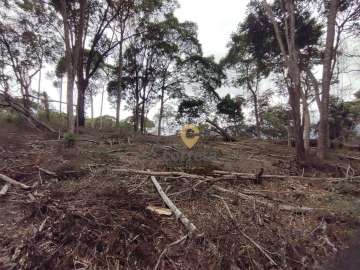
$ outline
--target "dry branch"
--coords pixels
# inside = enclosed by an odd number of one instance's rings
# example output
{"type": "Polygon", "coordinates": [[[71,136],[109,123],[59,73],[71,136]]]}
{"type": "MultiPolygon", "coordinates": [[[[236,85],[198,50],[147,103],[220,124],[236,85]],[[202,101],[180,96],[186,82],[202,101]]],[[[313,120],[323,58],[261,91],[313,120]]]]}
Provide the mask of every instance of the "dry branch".
{"type": "Polygon", "coordinates": [[[0,96],[12,109],[21,114],[27,119],[29,123],[33,124],[37,129],[54,133],[56,133],[56,131],[46,124],[39,120],[35,118],[32,112],[28,110],[7,93],[0,93],[0,96]]]}
{"type": "Polygon", "coordinates": [[[128,169],[114,169],[112,170],[113,172],[128,173],[135,174],[152,176],[165,177],[169,177],[173,176],[178,177],[191,178],[195,179],[204,178],[204,176],[191,174],[186,173],[182,172],[161,172],[147,171],[128,169]]]}
{"type": "Polygon", "coordinates": [[[56,173],[40,167],[38,167],[38,170],[48,175],[55,177],[57,177],[57,174],[56,173]]]}
{"type": "Polygon", "coordinates": [[[0,191],[0,197],[5,195],[7,192],[9,188],[9,185],[7,184],[5,184],[0,191]]]}
{"type": "Polygon", "coordinates": [[[223,203],[231,219],[234,224],[239,230],[241,234],[257,248],[270,262],[271,264],[276,266],[277,264],[271,257],[265,249],[260,246],[257,242],[250,237],[244,232],[241,229],[235,218],[232,213],[229,207],[224,198],[221,197],[216,195],[212,195],[215,197],[221,200],[223,203]]]}
{"type": "MultiPolygon", "coordinates": [[[[164,172],[146,171],[130,169],[113,169],[112,172],[129,173],[143,175],[155,176],[162,177],[178,177],[194,179],[203,179],[207,182],[231,181],[242,180],[256,180],[256,174],[246,173],[231,172],[221,171],[216,170],[212,172],[215,175],[221,175],[221,177],[209,177],[201,175],[191,174],[180,172],[175,171],[171,172],[164,172]]],[[[317,177],[290,176],[286,175],[262,175],[261,178],[262,179],[294,180],[319,181],[339,182],[344,181],[350,180],[346,178],[317,177]]],[[[355,176],[350,179],[353,181],[360,180],[360,176],[355,176]]]]}
{"type": "Polygon", "coordinates": [[[27,190],[31,189],[31,187],[25,184],[19,182],[2,174],[0,174],[0,179],[10,184],[21,187],[23,189],[27,190]]]}
{"type": "MultiPolygon", "coordinates": [[[[332,181],[336,182],[337,181],[344,181],[348,179],[344,178],[340,178],[322,177],[309,177],[297,176],[277,175],[262,175],[261,178],[264,179],[269,179],[290,180],[298,180],[319,181],[332,181]]],[[[239,179],[256,179],[256,174],[244,173],[233,172],[219,171],[216,170],[212,173],[219,175],[223,175],[227,177],[233,176],[239,179]]],[[[351,179],[353,180],[360,180],[360,176],[356,176],[351,179]]]]}
{"type": "Polygon", "coordinates": [[[160,255],[154,268],[154,270],[157,270],[161,261],[161,260],[164,255],[171,247],[176,245],[180,243],[186,239],[187,239],[188,235],[184,235],[186,236],[183,236],[177,240],[172,243],[171,243],[164,249],[160,255]]]}
{"type": "Polygon", "coordinates": [[[256,198],[242,193],[229,190],[223,188],[219,186],[213,186],[214,189],[220,192],[227,193],[229,193],[238,197],[244,200],[252,201],[266,206],[272,208],[277,208],[281,210],[294,212],[299,213],[307,213],[312,212],[316,210],[324,210],[322,209],[318,209],[306,207],[299,207],[283,204],[275,204],[262,200],[256,198]]]}
{"type": "Polygon", "coordinates": [[[228,133],[225,129],[221,128],[220,126],[215,123],[217,122],[212,121],[209,119],[207,119],[206,122],[213,126],[219,134],[223,137],[225,141],[229,142],[233,142],[237,140],[230,135],[228,133]]]}
{"type": "Polygon", "coordinates": [[[192,234],[197,230],[196,226],[192,223],[190,221],[176,206],[169,198],[165,193],[160,185],[154,176],[151,176],[151,179],[157,191],[164,202],[170,209],[173,213],[175,215],[176,219],[179,219],[182,223],[188,230],[190,234],[192,234]]]}

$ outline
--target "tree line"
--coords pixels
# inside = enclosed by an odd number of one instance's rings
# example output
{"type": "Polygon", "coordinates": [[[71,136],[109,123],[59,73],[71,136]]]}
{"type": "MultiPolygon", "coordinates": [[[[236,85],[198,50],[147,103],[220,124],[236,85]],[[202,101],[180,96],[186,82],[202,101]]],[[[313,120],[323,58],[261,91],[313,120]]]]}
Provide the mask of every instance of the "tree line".
{"type": "Polygon", "coordinates": [[[120,125],[121,102],[126,102],[126,108],[132,112],[131,123],[135,132],[145,133],[149,111],[156,104],[161,105],[157,117],[158,134],[161,135],[163,119],[168,114],[167,105],[171,100],[179,102],[176,114],[177,122],[208,122],[224,135],[224,126],[235,136],[244,132],[242,107],[246,104],[251,106],[255,125],[246,129],[258,138],[271,134],[275,137],[284,133],[284,129],[292,129],[296,147],[296,155],[299,162],[305,161],[310,154],[311,121],[310,108],[315,103],[319,115],[317,153],[320,159],[326,158],[330,144],[331,130],[334,104],[339,105],[331,96],[331,89],[339,83],[339,58],[348,55],[343,44],[348,36],[359,37],[360,0],[276,0],[271,2],[264,0],[250,0],[245,18],[231,36],[226,56],[218,62],[212,57],[204,57],[199,39],[196,24],[190,21],[180,22],[174,13],[179,4],[174,0],[4,0],[0,4],[0,89],[3,101],[9,101],[16,93],[20,93],[22,106],[28,117],[36,121],[32,115],[32,104],[34,100],[40,105],[40,87],[43,70],[50,66],[54,69],[55,86],[60,89],[60,113],[62,104],[66,105],[67,130],[74,133],[75,124],[80,127],[85,125],[85,107],[90,102],[93,115],[93,98],[102,88],[106,90],[110,100],[116,110],[115,124],[120,125]],[[269,88],[264,91],[263,84],[271,81],[288,99],[289,109],[269,105],[275,90],[269,88]],[[229,95],[221,97],[217,90],[223,85],[229,85],[246,90],[246,94],[233,98],[229,95]],[[61,100],[64,78],[66,82],[66,103],[61,100]],[[36,76],[40,83],[36,92],[31,89],[36,76]],[[75,92],[78,100],[73,100],[75,92]]]}

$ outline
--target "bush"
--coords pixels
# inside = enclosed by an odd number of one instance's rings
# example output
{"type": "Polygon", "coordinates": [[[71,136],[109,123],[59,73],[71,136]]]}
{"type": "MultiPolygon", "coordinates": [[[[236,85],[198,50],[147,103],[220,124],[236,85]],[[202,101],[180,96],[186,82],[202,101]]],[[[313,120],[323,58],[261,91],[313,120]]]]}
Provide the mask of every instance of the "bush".
{"type": "Polygon", "coordinates": [[[25,123],[25,119],[19,113],[8,110],[0,110],[0,123],[8,123],[17,125],[21,125],[25,123]]]}
{"type": "Polygon", "coordinates": [[[69,132],[65,133],[63,134],[65,135],[63,135],[65,147],[73,147],[75,145],[76,135],[72,133],[67,133],[69,132]]]}

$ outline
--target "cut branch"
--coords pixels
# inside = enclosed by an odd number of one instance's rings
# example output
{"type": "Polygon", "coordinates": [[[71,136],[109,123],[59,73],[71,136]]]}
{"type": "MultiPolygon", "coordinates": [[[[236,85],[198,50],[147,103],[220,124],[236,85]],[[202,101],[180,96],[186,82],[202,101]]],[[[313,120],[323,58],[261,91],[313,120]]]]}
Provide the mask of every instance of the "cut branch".
{"type": "Polygon", "coordinates": [[[169,198],[163,190],[158,182],[154,176],[151,176],[151,179],[157,191],[164,202],[170,209],[173,213],[175,215],[176,219],[179,219],[185,227],[186,227],[190,234],[192,234],[197,230],[196,226],[192,223],[190,221],[176,206],[169,198]]]}
{"type": "Polygon", "coordinates": [[[227,193],[234,195],[244,200],[252,201],[259,204],[264,205],[271,208],[277,208],[281,210],[294,212],[299,213],[307,213],[312,212],[316,210],[324,210],[322,209],[317,209],[306,207],[299,207],[283,204],[275,204],[262,200],[256,198],[242,193],[229,190],[223,188],[219,186],[213,186],[214,189],[220,192],[227,193]]]}
{"type": "Polygon", "coordinates": [[[277,264],[263,247],[262,247],[244,232],[241,229],[238,223],[232,213],[229,207],[224,198],[221,197],[216,195],[212,195],[215,197],[221,200],[223,203],[233,223],[239,230],[242,235],[258,249],[270,262],[271,264],[276,266],[277,264]]]}
{"type": "Polygon", "coordinates": [[[194,179],[205,178],[204,176],[191,174],[186,173],[182,172],[161,172],[147,171],[128,169],[114,169],[112,170],[113,172],[128,173],[135,174],[152,176],[165,177],[170,177],[172,176],[177,177],[192,178],[194,179]]]}
{"type": "MultiPolygon", "coordinates": [[[[345,178],[341,178],[321,177],[308,177],[298,176],[278,175],[262,175],[261,178],[264,179],[269,179],[290,180],[297,180],[318,181],[331,181],[335,182],[344,181],[347,179],[345,178]]],[[[241,179],[249,179],[253,180],[256,179],[256,174],[244,173],[233,172],[219,171],[216,170],[212,172],[214,173],[214,174],[226,176],[228,178],[229,178],[234,175],[234,178],[241,179]]],[[[351,179],[353,180],[360,180],[360,176],[356,176],[351,179]]]]}
{"type": "Polygon", "coordinates": [[[5,184],[0,191],[0,197],[4,196],[7,192],[9,188],[9,185],[7,184],[5,184]]]}
{"type": "Polygon", "coordinates": [[[2,174],[0,174],[0,179],[10,184],[21,187],[23,189],[27,190],[31,189],[31,187],[25,184],[19,182],[13,179],[2,174]]]}
{"type": "MultiPolygon", "coordinates": [[[[184,173],[175,171],[171,172],[162,172],[148,171],[129,169],[112,169],[113,172],[125,173],[143,175],[163,177],[176,177],[194,179],[199,179],[206,180],[206,182],[234,181],[239,180],[256,180],[257,174],[246,173],[230,172],[214,170],[211,174],[220,176],[222,177],[215,177],[184,173]]],[[[316,181],[324,181],[335,182],[346,181],[346,178],[315,177],[292,176],[284,175],[261,175],[261,178],[271,180],[271,179],[284,180],[293,180],[316,181]]],[[[350,179],[360,181],[360,176],[355,176],[350,179]]]]}

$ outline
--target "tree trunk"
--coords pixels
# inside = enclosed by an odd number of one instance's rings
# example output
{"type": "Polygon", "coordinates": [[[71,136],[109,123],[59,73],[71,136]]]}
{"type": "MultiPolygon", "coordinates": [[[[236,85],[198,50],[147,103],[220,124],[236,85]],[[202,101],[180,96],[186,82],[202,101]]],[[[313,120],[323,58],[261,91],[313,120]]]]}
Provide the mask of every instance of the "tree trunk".
{"type": "Polygon", "coordinates": [[[65,56],[67,79],[67,128],[69,133],[74,133],[74,124],[73,101],[73,93],[75,78],[73,62],[72,55],[72,48],[70,40],[70,34],[68,14],[66,5],[65,1],[60,1],[64,27],[65,50],[65,56]]]}
{"type": "Polygon", "coordinates": [[[85,15],[87,8],[87,0],[80,0],[79,16],[79,21],[76,26],[77,26],[75,33],[75,41],[74,56],[75,66],[77,70],[78,88],[77,113],[77,126],[80,127],[85,126],[85,93],[89,83],[88,79],[84,79],[84,39],[85,19],[85,15]]]}
{"type": "Polygon", "coordinates": [[[142,134],[145,134],[146,128],[145,129],[146,124],[145,121],[146,123],[145,114],[145,100],[143,100],[141,105],[141,109],[140,124],[140,129],[142,130],[140,130],[142,134]]]}
{"type": "Polygon", "coordinates": [[[288,147],[291,148],[292,146],[292,132],[291,121],[288,122],[287,130],[288,140],[287,144],[288,142],[288,147]]]}
{"type": "Polygon", "coordinates": [[[139,124],[139,98],[137,94],[136,98],[136,102],[134,112],[134,131],[137,132],[138,132],[139,124]]]}
{"type": "Polygon", "coordinates": [[[305,152],[308,154],[310,151],[310,136],[311,126],[309,108],[306,100],[303,100],[303,116],[304,134],[303,133],[304,140],[304,144],[305,152]]]}
{"type": "Polygon", "coordinates": [[[159,115],[158,128],[158,136],[161,136],[162,122],[164,107],[164,98],[165,90],[163,86],[161,92],[160,109],[159,115]]]}
{"type": "Polygon", "coordinates": [[[37,99],[38,97],[37,104],[37,112],[39,112],[40,106],[40,102],[41,88],[42,72],[42,64],[40,64],[39,76],[38,80],[38,84],[37,99]]]}
{"type": "Polygon", "coordinates": [[[119,65],[118,67],[119,69],[117,81],[118,81],[118,90],[116,104],[116,126],[119,127],[120,123],[120,117],[121,103],[122,93],[122,89],[123,81],[122,83],[123,75],[123,40],[124,38],[123,29],[121,29],[120,37],[119,52],[119,65]]]}
{"type": "Polygon", "coordinates": [[[328,122],[329,112],[329,108],[330,88],[332,76],[332,62],[334,50],[335,30],[336,19],[339,1],[340,0],[332,0],[329,7],[327,25],[327,32],[325,50],[323,63],[322,86],[322,97],[319,110],[320,116],[319,132],[318,145],[318,157],[321,159],[325,159],[327,155],[328,146],[329,140],[329,126],[328,122]]]}
{"type": "Polygon", "coordinates": [[[79,79],[78,86],[78,91],[77,110],[77,120],[78,120],[77,124],[80,128],[81,127],[85,126],[85,96],[86,90],[88,86],[88,81],[79,79]]]}
{"type": "Polygon", "coordinates": [[[261,137],[261,131],[259,115],[258,104],[258,100],[256,95],[254,95],[254,108],[256,124],[256,130],[257,138],[260,139],[261,137]]]}
{"type": "Polygon", "coordinates": [[[49,100],[48,96],[46,92],[44,92],[43,95],[44,108],[47,121],[50,121],[50,113],[49,100]]]}
{"type": "Polygon", "coordinates": [[[101,102],[100,115],[100,129],[104,128],[103,127],[103,103],[104,95],[105,87],[103,87],[101,98],[101,102]]]}
{"type": "Polygon", "coordinates": [[[62,110],[62,93],[63,83],[63,79],[61,76],[60,83],[60,90],[59,88],[60,92],[59,97],[60,105],[59,103],[60,118],[61,120],[62,110]]]}
{"type": "Polygon", "coordinates": [[[93,99],[93,95],[91,92],[90,96],[90,100],[91,104],[90,103],[91,107],[91,125],[93,129],[94,127],[94,123],[95,125],[94,120],[94,108],[93,99]]]}
{"type": "Polygon", "coordinates": [[[116,127],[119,127],[120,125],[120,118],[121,102],[121,96],[120,89],[118,89],[116,100],[116,127]]]}
{"type": "Polygon", "coordinates": [[[289,15],[284,21],[285,25],[285,39],[288,46],[285,46],[282,33],[280,33],[280,29],[272,10],[266,0],[263,0],[267,15],[269,16],[273,25],[277,41],[284,59],[285,66],[288,70],[292,86],[288,88],[294,124],[294,135],[296,146],[296,157],[298,162],[304,162],[306,157],[304,148],[303,129],[301,123],[301,119],[300,102],[301,94],[300,71],[298,63],[298,52],[296,47],[295,34],[296,30],[295,17],[295,9],[293,0],[286,1],[286,10],[289,15]]]}
{"type": "Polygon", "coordinates": [[[303,134],[303,127],[301,123],[300,99],[300,97],[299,91],[301,91],[298,87],[300,86],[296,86],[295,85],[293,89],[289,89],[290,103],[292,110],[292,116],[294,123],[294,134],[296,153],[296,157],[298,162],[302,162],[305,161],[306,157],[305,152],[303,134]]]}
{"type": "Polygon", "coordinates": [[[25,109],[29,111],[31,110],[31,108],[30,95],[28,86],[27,86],[23,88],[24,93],[23,100],[23,104],[25,109]]]}

